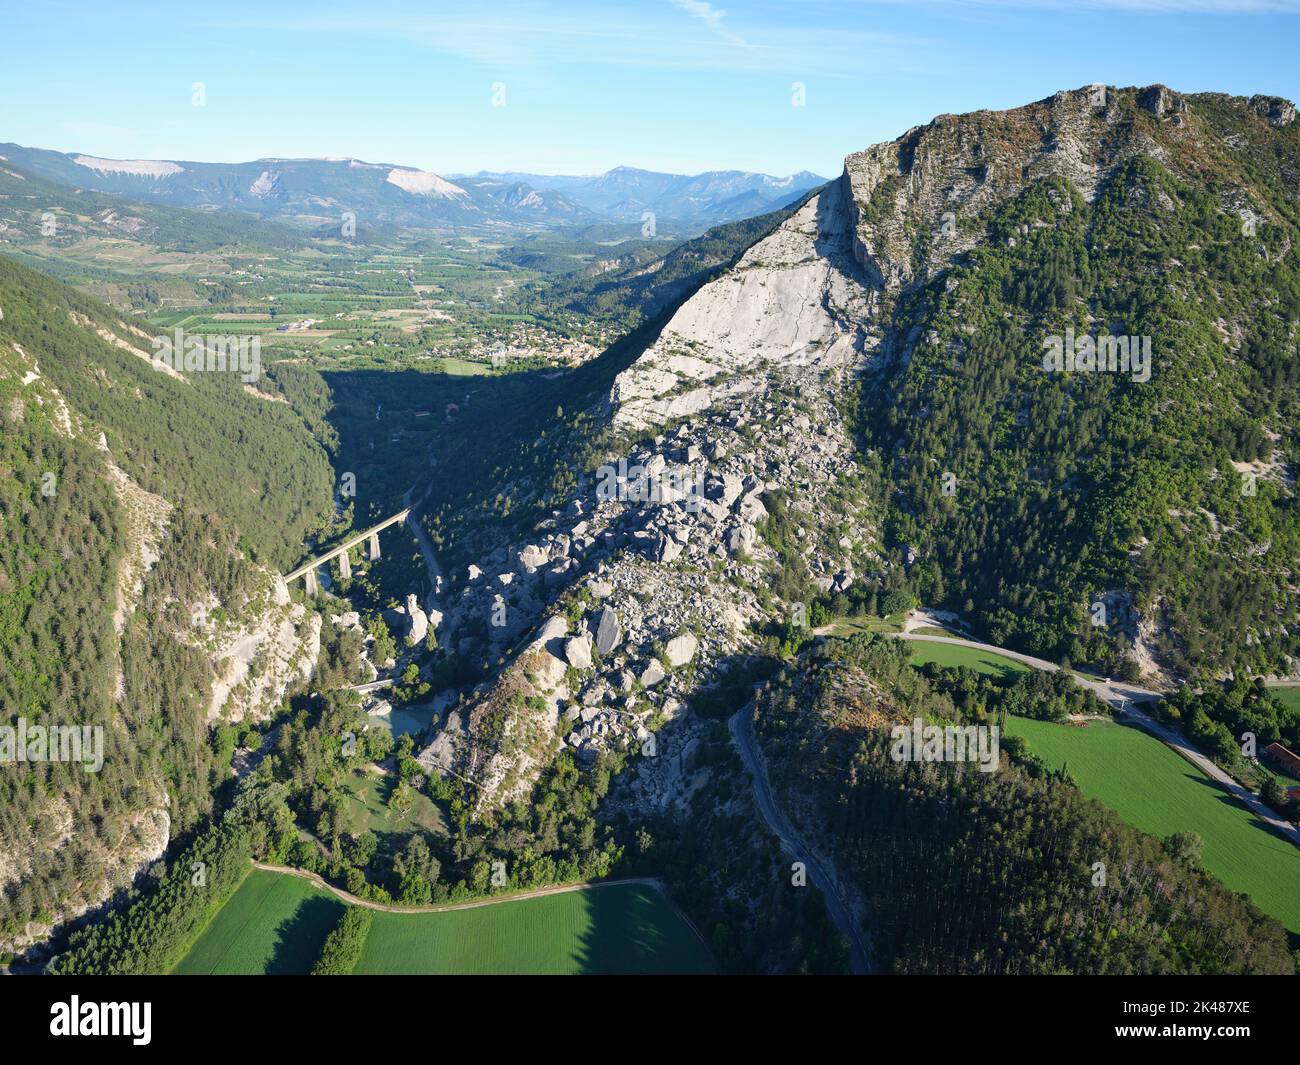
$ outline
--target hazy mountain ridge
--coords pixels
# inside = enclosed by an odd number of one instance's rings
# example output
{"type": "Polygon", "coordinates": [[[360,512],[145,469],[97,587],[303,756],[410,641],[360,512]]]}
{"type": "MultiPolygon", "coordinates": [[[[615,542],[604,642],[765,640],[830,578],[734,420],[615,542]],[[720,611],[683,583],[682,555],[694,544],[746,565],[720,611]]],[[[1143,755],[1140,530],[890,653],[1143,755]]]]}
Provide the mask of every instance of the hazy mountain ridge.
{"type": "Polygon", "coordinates": [[[806,170],[784,177],[741,171],[712,171],[694,175],[677,175],[619,166],[603,174],[586,176],[557,176],[518,172],[480,172],[465,179],[488,178],[508,182],[521,182],[535,188],[556,190],[599,216],[626,222],[642,222],[642,215],[648,211],[666,220],[682,220],[712,225],[784,208],[827,180],[806,170]]]}
{"type": "Polygon", "coordinates": [[[0,241],[19,243],[41,239],[70,241],[92,236],[149,243],[188,253],[235,244],[282,249],[303,248],[309,238],[300,228],[236,212],[202,210],[134,200],[112,193],[70,187],[7,163],[0,163],[0,241]]]}
{"type": "Polygon", "coordinates": [[[782,207],[823,180],[805,172],[784,179],[740,172],[719,172],[692,176],[660,174],[621,168],[592,179],[549,178],[539,175],[481,173],[454,180],[414,168],[349,159],[260,159],[236,164],[164,160],[116,160],[7,144],[0,144],[0,156],[20,169],[59,184],[146,201],[204,210],[234,210],[316,226],[342,222],[344,213],[351,212],[359,223],[376,222],[412,227],[483,226],[553,227],[601,222],[642,223],[644,211],[656,212],[664,224],[707,226],[782,207]]]}

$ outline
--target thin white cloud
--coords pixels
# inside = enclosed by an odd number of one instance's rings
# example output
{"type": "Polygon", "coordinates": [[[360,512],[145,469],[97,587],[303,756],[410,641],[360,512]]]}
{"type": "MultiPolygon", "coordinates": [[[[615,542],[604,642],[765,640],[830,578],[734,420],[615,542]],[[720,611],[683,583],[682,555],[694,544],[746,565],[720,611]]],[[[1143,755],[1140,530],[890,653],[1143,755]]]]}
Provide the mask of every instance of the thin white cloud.
{"type": "Polygon", "coordinates": [[[672,4],[693,17],[704,22],[716,31],[722,32],[725,13],[713,6],[705,0],[669,0],[672,4]]]}
{"type": "Polygon", "coordinates": [[[724,25],[725,12],[715,7],[706,0],[669,0],[674,6],[707,25],[724,40],[739,47],[748,49],[752,47],[747,40],[724,25]]]}
{"type": "Polygon", "coordinates": [[[662,7],[629,9],[581,4],[543,7],[521,0],[503,0],[490,18],[473,9],[451,8],[434,17],[419,13],[397,17],[383,13],[357,17],[348,12],[324,10],[291,19],[260,11],[203,15],[200,25],[297,34],[339,34],[417,44],[434,52],[467,60],[508,81],[510,74],[552,70],[565,66],[764,72],[784,76],[812,70],[827,78],[854,77],[866,66],[879,71],[930,65],[934,42],[923,37],[860,29],[832,29],[813,20],[797,20],[780,26],[764,22],[746,26],[743,36],[730,29],[726,12],[703,0],[672,0],[662,7]],[[691,15],[685,31],[674,8],[691,15]]]}

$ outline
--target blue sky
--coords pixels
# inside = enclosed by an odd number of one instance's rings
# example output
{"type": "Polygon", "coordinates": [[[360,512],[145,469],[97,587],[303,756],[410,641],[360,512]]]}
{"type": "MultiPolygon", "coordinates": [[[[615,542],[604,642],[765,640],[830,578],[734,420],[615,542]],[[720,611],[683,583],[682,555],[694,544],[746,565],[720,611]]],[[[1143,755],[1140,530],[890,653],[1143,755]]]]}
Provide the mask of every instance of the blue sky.
{"type": "Polygon", "coordinates": [[[1179,90],[1300,96],[1300,0],[783,0],[472,0],[340,5],[318,2],[134,3],[117,12],[104,3],[1,1],[5,33],[0,79],[0,140],[113,157],[235,161],[267,156],[350,156],[450,173],[510,169],[549,173],[596,173],[619,164],[680,172],[737,168],[784,174],[804,168],[832,176],[847,153],[892,137],[941,113],[1011,107],[1098,80],[1120,86],[1161,81],[1179,90]],[[192,106],[193,83],[205,85],[206,105],[192,106]],[[802,84],[805,104],[794,107],[795,83],[802,84]]]}

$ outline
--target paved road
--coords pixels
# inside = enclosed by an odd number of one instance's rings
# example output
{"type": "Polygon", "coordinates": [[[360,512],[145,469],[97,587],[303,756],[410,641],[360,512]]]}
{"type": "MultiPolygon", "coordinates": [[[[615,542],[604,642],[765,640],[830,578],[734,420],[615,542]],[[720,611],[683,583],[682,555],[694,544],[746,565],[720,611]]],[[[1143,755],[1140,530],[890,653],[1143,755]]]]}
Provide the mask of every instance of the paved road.
{"type": "Polygon", "coordinates": [[[728,720],[729,728],[734,742],[751,777],[756,802],[765,821],[779,839],[783,848],[797,861],[803,863],[810,880],[823,893],[830,916],[850,946],[850,965],[855,974],[871,974],[870,955],[849,909],[841,897],[831,877],[802,842],[793,827],[775,803],[767,776],[765,764],[753,733],[753,705],[752,701],[728,720]]]}
{"type": "MultiPolygon", "coordinates": [[[[418,519],[417,513],[432,491],[432,483],[419,502],[412,505],[410,501],[414,486],[404,493],[404,503],[407,508],[407,524],[417,541],[424,560],[432,589],[437,589],[439,580],[442,576],[441,568],[427,534],[418,519]]],[[[436,595],[432,595],[434,606],[438,605],[436,595]]]]}
{"type": "MultiPolygon", "coordinates": [[[[1161,693],[1123,682],[1095,680],[1072,673],[1077,683],[1093,692],[1106,702],[1120,709],[1129,720],[1166,743],[1244,804],[1246,808],[1296,846],[1300,846],[1300,829],[1284,820],[1193,746],[1184,736],[1158,722],[1137,707],[1137,703],[1152,703],[1162,698],[1161,693]]],[[[954,637],[944,637],[912,633],[899,633],[895,637],[912,641],[942,643],[976,648],[1027,664],[1042,671],[1058,671],[1061,667],[1048,661],[996,646],[954,637]]]]}

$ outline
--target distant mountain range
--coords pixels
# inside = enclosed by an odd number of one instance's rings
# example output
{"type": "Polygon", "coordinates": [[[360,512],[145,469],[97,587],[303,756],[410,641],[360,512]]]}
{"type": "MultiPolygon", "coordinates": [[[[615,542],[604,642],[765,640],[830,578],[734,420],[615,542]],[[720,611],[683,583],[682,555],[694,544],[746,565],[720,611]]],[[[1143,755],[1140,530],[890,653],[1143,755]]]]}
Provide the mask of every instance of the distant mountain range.
{"type": "Polygon", "coordinates": [[[618,166],[604,174],[583,176],[555,176],[516,172],[486,172],[454,178],[464,187],[493,184],[546,189],[609,221],[640,221],[647,210],[662,218],[680,221],[697,221],[709,225],[745,218],[786,207],[801,198],[806,192],[826,183],[826,179],[805,170],[782,178],[746,171],[711,171],[695,175],[678,175],[618,166]]]}
{"type": "Polygon", "coordinates": [[[434,173],[397,165],[369,163],[350,158],[300,159],[270,158],[241,163],[210,163],[169,160],[121,160],[0,143],[0,156],[21,170],[60,184],[147,201],[208,210],[235,210],[312,225],[334,224],[353,211],[359,224],[376,222],[414,227],[530,226],[535,227],[585,226],[601,223],[643,223],[646,211],[654,214],[657,227],[701,229],[785,207],[826,180],[807,171],[783,178],[738,171],[717,171],[693,176],[665,174],[620,167],[601,175],[584,177],[481,173],[451,180],[434,173]]]}

